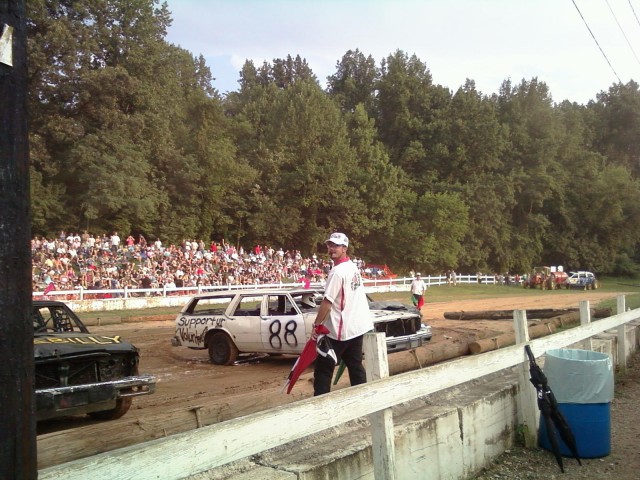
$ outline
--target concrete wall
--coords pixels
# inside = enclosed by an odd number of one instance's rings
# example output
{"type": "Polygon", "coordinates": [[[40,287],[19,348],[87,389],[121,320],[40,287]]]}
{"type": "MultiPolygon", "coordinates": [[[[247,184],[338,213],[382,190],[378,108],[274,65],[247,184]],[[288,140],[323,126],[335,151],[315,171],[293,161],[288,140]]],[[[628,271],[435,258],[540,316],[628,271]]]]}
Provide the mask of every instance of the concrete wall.
{"type": "Polygon", "coordinates": [[[134,297],[126,298],[98,299],[72,300],[65,301],[70,308],[76,312],[96,312],[109,311],[132,310],[161,307],[176,307],[176,315],[185,304],[190,297],[178,296],[169,296],[167,297],[134,297]]]}
{"type": "MultiPolygon", "coordinates": [[[[520,388],[514,370],[506,371],[394,407],[393,418],[395,433],[396,479],[423,479],[462,480],[478,472],[515,443],[519,426],[517,422],[517,396],[520,388]]],[[[366,419],[360,419],[306,438],[302,441],[289,443],[231,464],[188,477],[192,480],[260,480],[283,479],[310,480],[374,480],[370,426],[366,419]]],[[[606,333],[593,338],[594,350],[616,356],[616,335],[606,333]]],[[[625,329],[631,347],[629,354],[638,347],[640,340],[640,322],[634,321],[625,329]]]]}
{"type": "MultiPolygon", "coordinates": [[[[495,376],[488,380],[477,382],[394,407],[393,412],[395,429],[396,473],[398,479],[464,479],[480,469],[514,443],[516,427],[515,396],[517,392],[516,378],[514,374],[495,376]]],[[[374,479],[369,423],[365,418],[310,436],[302,442],[293,442],[238,462],[190,477],[193,480],[238,480],[242,479],[263,480],[276,478],[306,480],[374,479]]]]}

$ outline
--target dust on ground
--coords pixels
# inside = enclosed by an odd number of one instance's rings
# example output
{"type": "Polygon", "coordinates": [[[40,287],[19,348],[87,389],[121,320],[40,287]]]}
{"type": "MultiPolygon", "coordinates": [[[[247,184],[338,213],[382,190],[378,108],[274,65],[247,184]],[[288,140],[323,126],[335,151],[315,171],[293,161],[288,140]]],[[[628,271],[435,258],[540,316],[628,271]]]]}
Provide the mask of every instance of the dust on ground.
{"type": "MultiPolygon", "coordinates": [[[[219,408],[217,421],[222,421],[292,402],[312,395],[311,373],[303,374],[290,396],[282,393],[282,386],[297,357],[288,355],[251,357],[233,366],[220,366],[210,364],[206,350],[192,350],[182,347],[171,347],[170,340],[174,333],[173,320],[141,322],[92,327],[95,333],[114,333],[130,341],[141,350],[140,372],[157,375],[158,382],[155,394],[136,398],[128,415],[109,423],[125,427],[132,421],[152,423],[152,419],[168,412],[215,403],[219,408]]],[[[592,305],[618,294],[599,291],[585,291],[546,297],[518,297],[466,300],[453,302],[427,303],[423,308],[424,321],[432,326],[434,335],[431,343],[446,342],[466,342],[514,330],[512,321],[461,321],[444,319],[444,311],[514,310],[537,308],[576,308],[581,300],[589,300],[592,305]]],[[[589,478],[618,479],[637,478],[640,470],[640,457],[637,446],[640,435],[640,403],[633,400],[640,398],[640,366],[636,360],[630,375],[618,381],[615,400],[612,404],[612,454],[602,459],[586,460],[581,468],[567,460],[567,473],[559,477],[568,480],[589,478]]],[[[501,457],[495,468],[482,473],[477,480],[500,479],[548,479],[560,474],[552,454],[543,450],[527,450],[514,449],[501,457]]],[[[38,436],[57,431],[57,441],[64,441],[64,434],[81,430],[87,439],[100,434],[100,425],[84,416],[70,419],[54,420],[38,424],[38,436]]],[[[348,387],[348,379],[343,379],[334,389],[348,387]]],[[[394,362],[402,353],[389,355],[390,364],[394,362]]],[[[102,448],[109,450],[102,437],[102,448]]]]}

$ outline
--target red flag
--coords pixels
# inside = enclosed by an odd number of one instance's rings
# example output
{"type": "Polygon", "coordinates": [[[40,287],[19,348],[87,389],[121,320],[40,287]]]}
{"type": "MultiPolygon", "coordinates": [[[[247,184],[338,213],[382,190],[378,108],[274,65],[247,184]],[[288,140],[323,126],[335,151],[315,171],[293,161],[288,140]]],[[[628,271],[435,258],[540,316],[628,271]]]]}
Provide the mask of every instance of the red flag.
{"type": "Polygon", "coordinates": [[[50,282],[45,289],[43,294],[46,295],[50,292],[56,289],[54,282],[50,282]]]}
{"type": "MultiPolygon", "coordinates": [[[[290,393],[294,385],[300,376],[313,362],[316,358],[318,353],[316,348],[317,344],[317,340],[312,337],[307,341],[301,354],[295,363],[283,387],[283,391],[286,389],[288,395],[290,393]]],[[[329,333],[329,330],[323,325],[317,326],[317,333],[321,335],[329,333]]]]}

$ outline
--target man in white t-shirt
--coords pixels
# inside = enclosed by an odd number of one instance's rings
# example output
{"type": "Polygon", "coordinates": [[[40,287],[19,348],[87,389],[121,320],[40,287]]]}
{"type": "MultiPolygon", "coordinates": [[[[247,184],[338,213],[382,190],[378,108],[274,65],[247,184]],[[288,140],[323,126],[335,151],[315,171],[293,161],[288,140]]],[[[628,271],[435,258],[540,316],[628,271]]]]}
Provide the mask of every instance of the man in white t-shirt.
{"type": "Polygon", "coordinates": [[[117,253],[120,243],[121,240],[117,232],[113,232],[110,239],[111,246],[111,250],[114,254],[117,253]]]}
{"type": "Polygon", "coordinates": [[[423,296],[425,291],[427,287],[421,277],[421,274],[418,272],[415,277],[411,284],[412,301],[414,306],[417,306],[418,309],[421,309],[424,304],[424,300],[423,296]]]}
{"type": "MultiPolygon", "coordinates": [[[[326,337],[338,360],[343,360],[348,370],[351,385],[366,383],[366,372],[362,364],[362,355],[363,335],[374,328],[361,276],[357,267],[347,256],[349,240],[344,233],[333,233],[326,242],[330,258],[334,264],[327,278],[324,296],[314,323],[314,333],[317,326],[324,325],[329,331],[326,337]]],[[[336,363],[332,357],[319,355],[316,360],[314,374],[314,395],[329,393],[333,374],[336,363]]]]}

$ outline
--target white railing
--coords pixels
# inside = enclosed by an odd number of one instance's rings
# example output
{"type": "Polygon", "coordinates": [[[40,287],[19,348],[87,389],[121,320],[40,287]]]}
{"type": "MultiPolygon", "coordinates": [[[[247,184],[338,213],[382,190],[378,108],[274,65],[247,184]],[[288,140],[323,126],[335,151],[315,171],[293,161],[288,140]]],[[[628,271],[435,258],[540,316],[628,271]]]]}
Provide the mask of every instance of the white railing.
{"type": "MultiPolygon", "coordinates": [[[[34,299],[46,298],[56,300],[73,300],[100,299],[146,297],[192,296],[192,295],[214,291],[229,290],[264,289],[301,287],[304,283],[298,282],[290,283],[264,284],[243,285],[235,284],[204,286],[182,287],[136,288],[127,287],[119,289],[96,289],[81,287],[65,290],[50,290],[45,296],[44,291],[34,291],[32,295],[34,299]]],[[[402,289],[407,289],[413,279],[408,277],[389,279],[365,279],[364,283],[367,288],[374,291],[379,288],[388,287],[402,289]]],[[[464,284],[497,284],[494,275],[457,275],[455,283],[464,284]]],[[[423,277],[424,282],[429,286],[438,286],[448,284],[445,275],[423,277]]],[[[315,282],[311,284],[311,288],[323,288],[321,283],[315,282]]]]}
{"type": "MultiPolygon", "coordinates": [[[[625,311],[624,296],[618,296],[617,315],[591,323],[587,300],[580,303],[582,326],[531,341],[528,340],[526,312],[522,310],[514,311],[514,326],[519,344],[475,356],[469,356],[423,369],[371,381],[367,383],[299,401],[294,403],[168,437],[48,468],[39,472],[39,480],[65,479],[70,480],[127,478],[127,472],[144,472],[147,478],[179,479],[187,477],[288,443],[367,415],[380,416],[392,407],[502,370],[518,367],[521,384],[528,384],[528,363],[523,346],[527,342],[537,358],[550,349],[560,348],[580,342],[608,330],[618,329],[618,350],[626,353],[618,360],[623,363],[630,348],[626,345],[625,324],[640,318],[640,309],[625,311]]],[[[387,479],[384,466],[393,469],[393,441],[376,445],[376,439],[392,438],[393,425],[391,421],[371,422],[372,432],[376,479],[387,479]]],[[[519,397],[518,422],[535,430],[537,409],[534,389],[523,388],[519,397]]],[[[378,352],[367,350],[365,357],[376,357],[378,352]]],[[[365,348],[371,348],[372,342],[368,339],[365,343],[365,348]]],[[[367,364],[368,378],[372,374],[367,364]]]]}

